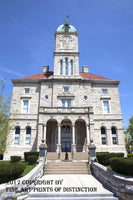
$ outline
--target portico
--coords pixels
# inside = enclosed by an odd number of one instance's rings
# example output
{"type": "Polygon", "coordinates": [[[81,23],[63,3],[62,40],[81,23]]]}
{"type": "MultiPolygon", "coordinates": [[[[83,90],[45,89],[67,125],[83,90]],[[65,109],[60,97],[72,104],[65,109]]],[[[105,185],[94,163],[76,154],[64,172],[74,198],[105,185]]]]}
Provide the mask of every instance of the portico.
{"type": "MultiPolygon", "coordinates": [[[[45,144],[47,144],[47,151],[50,152],[55,152],[58,154],[65,152],[66,150],[72,154],[74,154],[77,152],[88,152],[88,146],[90,143],[90,125],[88,115],[91,119],[92,117],[92,108],[78,108],[72,108],[72,106],[70,110],[65,110],[62,108],[40,108],[40,113],[41,117],[39,118],[46,123],[42,123],[42,139],[46,140],[45,141],[45,144]],[[50,113],[52,113],[51,117],[50,113]]],[[[41,120],[40,123],[41,125],[41,120]]]]}

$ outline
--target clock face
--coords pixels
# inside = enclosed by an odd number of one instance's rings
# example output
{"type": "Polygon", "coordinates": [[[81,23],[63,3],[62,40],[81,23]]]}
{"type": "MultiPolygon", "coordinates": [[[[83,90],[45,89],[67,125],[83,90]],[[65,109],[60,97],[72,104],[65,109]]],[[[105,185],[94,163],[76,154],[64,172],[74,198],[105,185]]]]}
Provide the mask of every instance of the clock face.
{"type": "Polygon", "coordinates": [[[64,42],[66,43],[70,43],[72,41],[71,37],[67,36],[66,35],[63,39],[64,42]]]}

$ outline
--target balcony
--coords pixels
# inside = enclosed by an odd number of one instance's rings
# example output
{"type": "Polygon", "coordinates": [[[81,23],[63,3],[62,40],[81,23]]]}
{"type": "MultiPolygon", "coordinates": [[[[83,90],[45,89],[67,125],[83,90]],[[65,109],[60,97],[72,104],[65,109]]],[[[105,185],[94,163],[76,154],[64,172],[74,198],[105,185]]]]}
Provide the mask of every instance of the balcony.
{"type": "Polygon", "coordinates": [[[71,114],[88,114],[93,112],[93,111],[92,107],[40,107],[39,112],[39,113],[46,114],[63,114],[67,113],[66,114],[70,113],[71,114]]]}

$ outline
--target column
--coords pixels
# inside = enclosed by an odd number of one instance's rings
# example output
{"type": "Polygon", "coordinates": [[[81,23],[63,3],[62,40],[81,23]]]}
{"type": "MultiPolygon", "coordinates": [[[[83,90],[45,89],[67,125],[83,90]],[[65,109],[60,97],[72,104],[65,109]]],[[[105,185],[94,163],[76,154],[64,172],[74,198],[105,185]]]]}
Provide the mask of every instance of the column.
{"type": "Polygon", "coordinates": [[[76,151],[75,137],[75,124],[73,124],[72,127],[72,143],[71,147],[72,149],[72,153],[75,153],[76,151]]]}
{"type": "Polygon", "coordinates": [[[57,153],[60,153],[61,151],[61,124],[59,122],[58,127],[58,140],[57,149],[57,153]]]}
{"type": "Polygon", "coordinates": [[[46,123],[43,128],[43,136],[44,142],[46,145],[46,127],[47,129],[46,123]]]}
{"type": "Polygon", "coordinates": [[[87,144],[90,144],[90,132],[89,127],[90,126],[86,125],[86,132],[87,144]]]}
{"type": "Polygon", "coordinates": [[[86,150],[84,151],[88,152],[88,147],[90,143],[90,129],[88,128],[90,128],[88,124],[86,124],[86,150]]]}

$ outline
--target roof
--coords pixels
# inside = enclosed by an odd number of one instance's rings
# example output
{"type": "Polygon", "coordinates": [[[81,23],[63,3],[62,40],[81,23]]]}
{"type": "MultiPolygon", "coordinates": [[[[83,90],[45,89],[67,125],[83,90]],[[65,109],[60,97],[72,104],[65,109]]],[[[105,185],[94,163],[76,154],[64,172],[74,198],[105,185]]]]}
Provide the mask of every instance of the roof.
{"type": "MultiPolygon", "coordinates": [[[[60,25],[57,29],[57,32],[65,32],[64,29],[64,24],[60,25]]],[[[76,32],[77,31],[75,27],[71,25],[69,25],[69,29],[68,32],[76,32]]]]}
{"type": "MultiPolygon", "coordinates": [[[[92,80],[112,80],[101,76],[90,73],[79,72],[79,74],[82,78],[92,80]]],[[[43,72],[41,73],[40,73],[33,75],[21,78],[22,79],[47,79],[54,74],[52,73],[54,72],[43,72]]]]}

